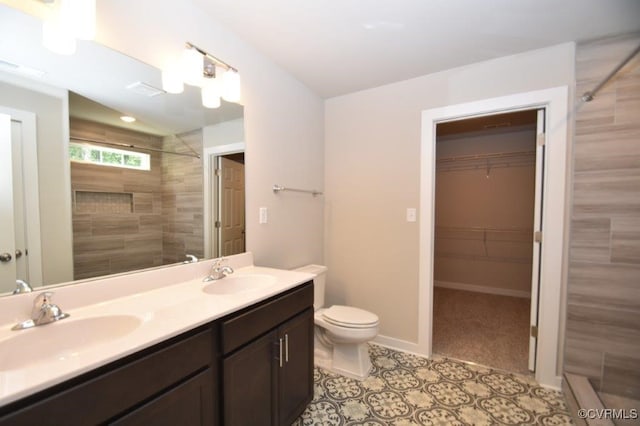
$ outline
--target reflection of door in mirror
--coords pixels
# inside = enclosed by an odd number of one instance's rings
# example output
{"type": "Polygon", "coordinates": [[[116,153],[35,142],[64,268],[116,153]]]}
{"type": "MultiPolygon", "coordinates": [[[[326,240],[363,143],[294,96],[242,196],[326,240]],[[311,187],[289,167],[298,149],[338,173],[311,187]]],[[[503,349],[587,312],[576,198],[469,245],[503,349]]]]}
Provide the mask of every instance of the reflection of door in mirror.
{"type": "Polygon", "coordinates": [[[0,107],[0,114],[2,114],[2,132],[0,149],[0,292],[9,292],[14,290],[18,279],[28,282],[32,285],[41,285],[42,281],[39,240],[40,234],[36,143],[35,138],[35,114],[29,112],[0,107]],[[37,242],[31,247],[33,241],[37,242]]]}
{"type": "Polygon", "coordinates": [[[218,218],[216,224],[219,224],[218,256],[226,256],[245,252],[245,189],[244,166],[244,152],[217,157],[216,185],[218,196],[218,218]]]}

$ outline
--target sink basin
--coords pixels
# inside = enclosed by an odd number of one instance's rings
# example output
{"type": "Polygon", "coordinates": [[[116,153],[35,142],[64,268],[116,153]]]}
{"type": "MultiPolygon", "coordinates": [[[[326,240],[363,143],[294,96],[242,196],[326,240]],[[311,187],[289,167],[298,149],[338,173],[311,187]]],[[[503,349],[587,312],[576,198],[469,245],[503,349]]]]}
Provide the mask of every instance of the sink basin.
{"type": "Polygon", "coordinates": [[[137,316],[123,315],[104,316],[76,319],[72,317],[52,323],[24,330],[16,331],[7,339],[0,341],[0,371],[5,371],[17,369],[39,362],[68,361],[79,355],[82,351],[97,345],[109,343],[113,340],[124,336],[135,330],[140,325],[141,321],[137,316]]]}
{"type": "Polygon", "coordinates": [[[248,274],[244,275],[228,276],[219,280],[213,281],[202,288],[205,293],[217,295],[225,295],[234,294],[256,290],[270,286],[276,283],[276,279],[274,276],[262,274],[248,274]]]}

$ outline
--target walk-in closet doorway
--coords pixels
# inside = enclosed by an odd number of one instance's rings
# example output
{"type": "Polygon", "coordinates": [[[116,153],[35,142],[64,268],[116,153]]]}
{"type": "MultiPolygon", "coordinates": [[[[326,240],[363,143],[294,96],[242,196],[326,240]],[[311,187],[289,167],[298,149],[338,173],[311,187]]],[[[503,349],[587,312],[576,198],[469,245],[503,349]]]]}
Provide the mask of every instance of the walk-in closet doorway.
{"type": "Polygon", "coordinates": [[[537,161],[543,162],[543,155],[537,156],[537,142],[541,141],[544,118],[544,110],[533,109],[438,123],[436,127],[436,159],[435,206],[433,353],[518,373],[526,373],[535,368],[535,339],[531,339],[531,324],[536,325],[538,276],[539,245],[533,240],[540,209],[541,179],[536,180],[537,161]]]}
{"type": "MultiPolygon", "coordinates": [[[[429,357],[433,355],[433,319],[435,226],[436,156],[436,128],[438,124],[463,119],[527,110],[544,110],[545,116],[540,122],[544,124],[544,150],[541,144],[536,145],[536,155],[544,156],[544,170],[538,170],[544,189],[539,227],[542,243],[539,250],[533,250],[533,256],[537,252],[539,256],[539,287],[537,297],[532,294],[532,300],[538,300],[537,331],[536,345],[530,345],[531,351],[535,356],[535,380],[544,386],[559,389],[561,385],[562,348],[560,344],[564,322],[563,304],[565,300],[566,262],[568,248],[565,243],[568,218],[565,213],[568,209],[567,176],[569,146],[568,141],[568,88],[563,86],[426,109],[422,113],[422,128],[420,170],[419,251],[418,296],[418,342],[415,351],[429,357]]],[[[532,273],[536,273],[536,268],[532,268],[532,273]]]]}

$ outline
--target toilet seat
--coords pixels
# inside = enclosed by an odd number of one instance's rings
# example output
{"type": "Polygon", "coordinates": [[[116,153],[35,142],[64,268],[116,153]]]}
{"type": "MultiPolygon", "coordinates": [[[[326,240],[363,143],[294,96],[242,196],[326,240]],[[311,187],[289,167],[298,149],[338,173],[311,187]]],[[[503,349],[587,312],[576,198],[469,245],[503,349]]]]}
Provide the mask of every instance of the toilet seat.
{"type": "Polygon", "coordinates": [[[321,314],[325,321],[333,325],[348,328],[367,328],[376,327],[379,322],[378,316],[365,310],[353,307],[340,305],[335,305],[322,311],[321,314]]]}

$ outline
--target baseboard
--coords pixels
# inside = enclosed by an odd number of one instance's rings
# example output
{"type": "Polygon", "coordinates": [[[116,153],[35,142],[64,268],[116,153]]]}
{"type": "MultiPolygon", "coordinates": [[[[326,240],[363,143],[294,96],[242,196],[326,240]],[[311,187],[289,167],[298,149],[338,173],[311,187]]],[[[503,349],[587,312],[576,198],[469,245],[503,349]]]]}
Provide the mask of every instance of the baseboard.
{"type": "Polygon", "coordinates": [[[396,350],[409,353],[415,354],[421,356],[426,356],[426,354],[420,352],[420,348],[418,344],[411,342],[382,335],[378,335],[373,339],[373,343],[396,350]]]}
{"type": "Polygon", "coordinates": [[[434,285],[438,287],[475,292],[493,294],[514,297],[527,298],[531,298],[531,294],[525,291],[508,289],[491,287],[471,284],[442,281],[434,281],[434,285]]]}

